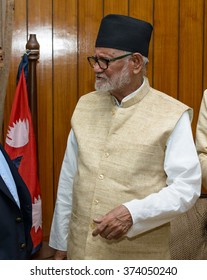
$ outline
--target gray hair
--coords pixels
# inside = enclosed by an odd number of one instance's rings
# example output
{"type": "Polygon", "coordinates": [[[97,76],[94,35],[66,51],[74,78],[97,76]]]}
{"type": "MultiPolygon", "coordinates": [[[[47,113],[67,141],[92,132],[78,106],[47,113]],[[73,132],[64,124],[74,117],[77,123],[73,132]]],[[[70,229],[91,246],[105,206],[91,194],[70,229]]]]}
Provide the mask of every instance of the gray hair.
{"type": "Polygon", "coordinates": [[[143,68],[142,72],[143,70],[143,76],[147,76],[146,75],[147,70],[146,67],[149,62],[148,58],[144,56],[142,56],[144,63],[143,68]]]}
{"type": "MultiPolygon", "coordinates": [[[[143,61],[143,65],[142,72],[143,76],[147,76],[146,75],[147,70],[146,67],[149,62],[149,59],[146,57],[142,55],[143,61]]],[[[127,51],[123,51],[124,55],[125,54],[129,53],[127,51]]],[[[131,58],[129,57],[124,58],[127,60],[128,60],[131,58]]]]}

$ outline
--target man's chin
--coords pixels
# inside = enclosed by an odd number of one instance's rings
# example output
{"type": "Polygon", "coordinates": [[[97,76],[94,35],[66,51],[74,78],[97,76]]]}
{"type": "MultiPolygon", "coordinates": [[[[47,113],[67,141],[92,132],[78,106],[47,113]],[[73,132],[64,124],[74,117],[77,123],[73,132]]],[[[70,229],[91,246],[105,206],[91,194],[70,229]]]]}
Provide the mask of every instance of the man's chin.
{"type": "Polygon", "coordinates": [[[109,87],[102,85],[96,83],[95,85],[95,89],[99,91],[108,91],[111,89],[109,87]]]}

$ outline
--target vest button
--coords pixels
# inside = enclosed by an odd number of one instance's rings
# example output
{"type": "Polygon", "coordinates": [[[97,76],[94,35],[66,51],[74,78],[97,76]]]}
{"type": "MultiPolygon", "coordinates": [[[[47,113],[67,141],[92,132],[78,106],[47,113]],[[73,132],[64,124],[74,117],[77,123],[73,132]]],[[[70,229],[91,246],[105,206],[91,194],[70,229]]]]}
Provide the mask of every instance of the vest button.
{"type": "Polygon", "coordinates": [[[22,222],[22,218],[20,217],[16,217],[16,222],[18,223],[22,222]]]}
{"type": "Polygon", "coordinates": [[[26,243],[21,243],[20,246],[21,249],[25,249],[26,247],[26,243]]]}
{"type": "Polygon", "coordinates": [[[99,177],[100,180],[103,180],[104,176],[103,174],[100,174],[99,177]]]}
{"type": "Polygon", "coordinates": [[[106,159],[107,158],[109,157],[109,153],[107,151],[105,154],[106,159]]]}
{"type": "Polygon", "coordinates": [[[94,202],[97,206],[99,202],[96,198],[96,200],[94,200],[94,202]]]}

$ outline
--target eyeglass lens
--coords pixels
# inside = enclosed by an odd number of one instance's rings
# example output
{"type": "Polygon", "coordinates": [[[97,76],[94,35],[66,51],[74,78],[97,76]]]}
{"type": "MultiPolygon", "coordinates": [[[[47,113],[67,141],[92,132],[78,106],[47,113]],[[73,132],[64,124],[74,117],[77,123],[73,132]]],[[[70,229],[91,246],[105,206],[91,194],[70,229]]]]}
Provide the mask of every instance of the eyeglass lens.
{"type": "Polygon", "coordinates": [[[97,62],[99,66],[99,67],[104,70],[107,69],[108,65],[108,61],[107,61],[104,59],[95,57],[91,57],[90,56],[89,61],[90,64],[93,68],[97,62]]]}

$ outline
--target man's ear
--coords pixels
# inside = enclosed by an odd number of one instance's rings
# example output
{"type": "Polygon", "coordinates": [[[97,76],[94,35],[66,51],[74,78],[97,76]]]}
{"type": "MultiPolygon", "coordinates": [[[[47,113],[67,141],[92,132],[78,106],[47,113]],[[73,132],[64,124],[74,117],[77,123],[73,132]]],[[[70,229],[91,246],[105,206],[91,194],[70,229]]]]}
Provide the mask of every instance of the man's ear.
{"type": "Polygon", "coordinates": [[[132,58],[134,65],[133,71],[135,74],[139,73],[142,69],[144,65],[144,61],[142,55],[139,53],[133,53],[132,58]]]}

